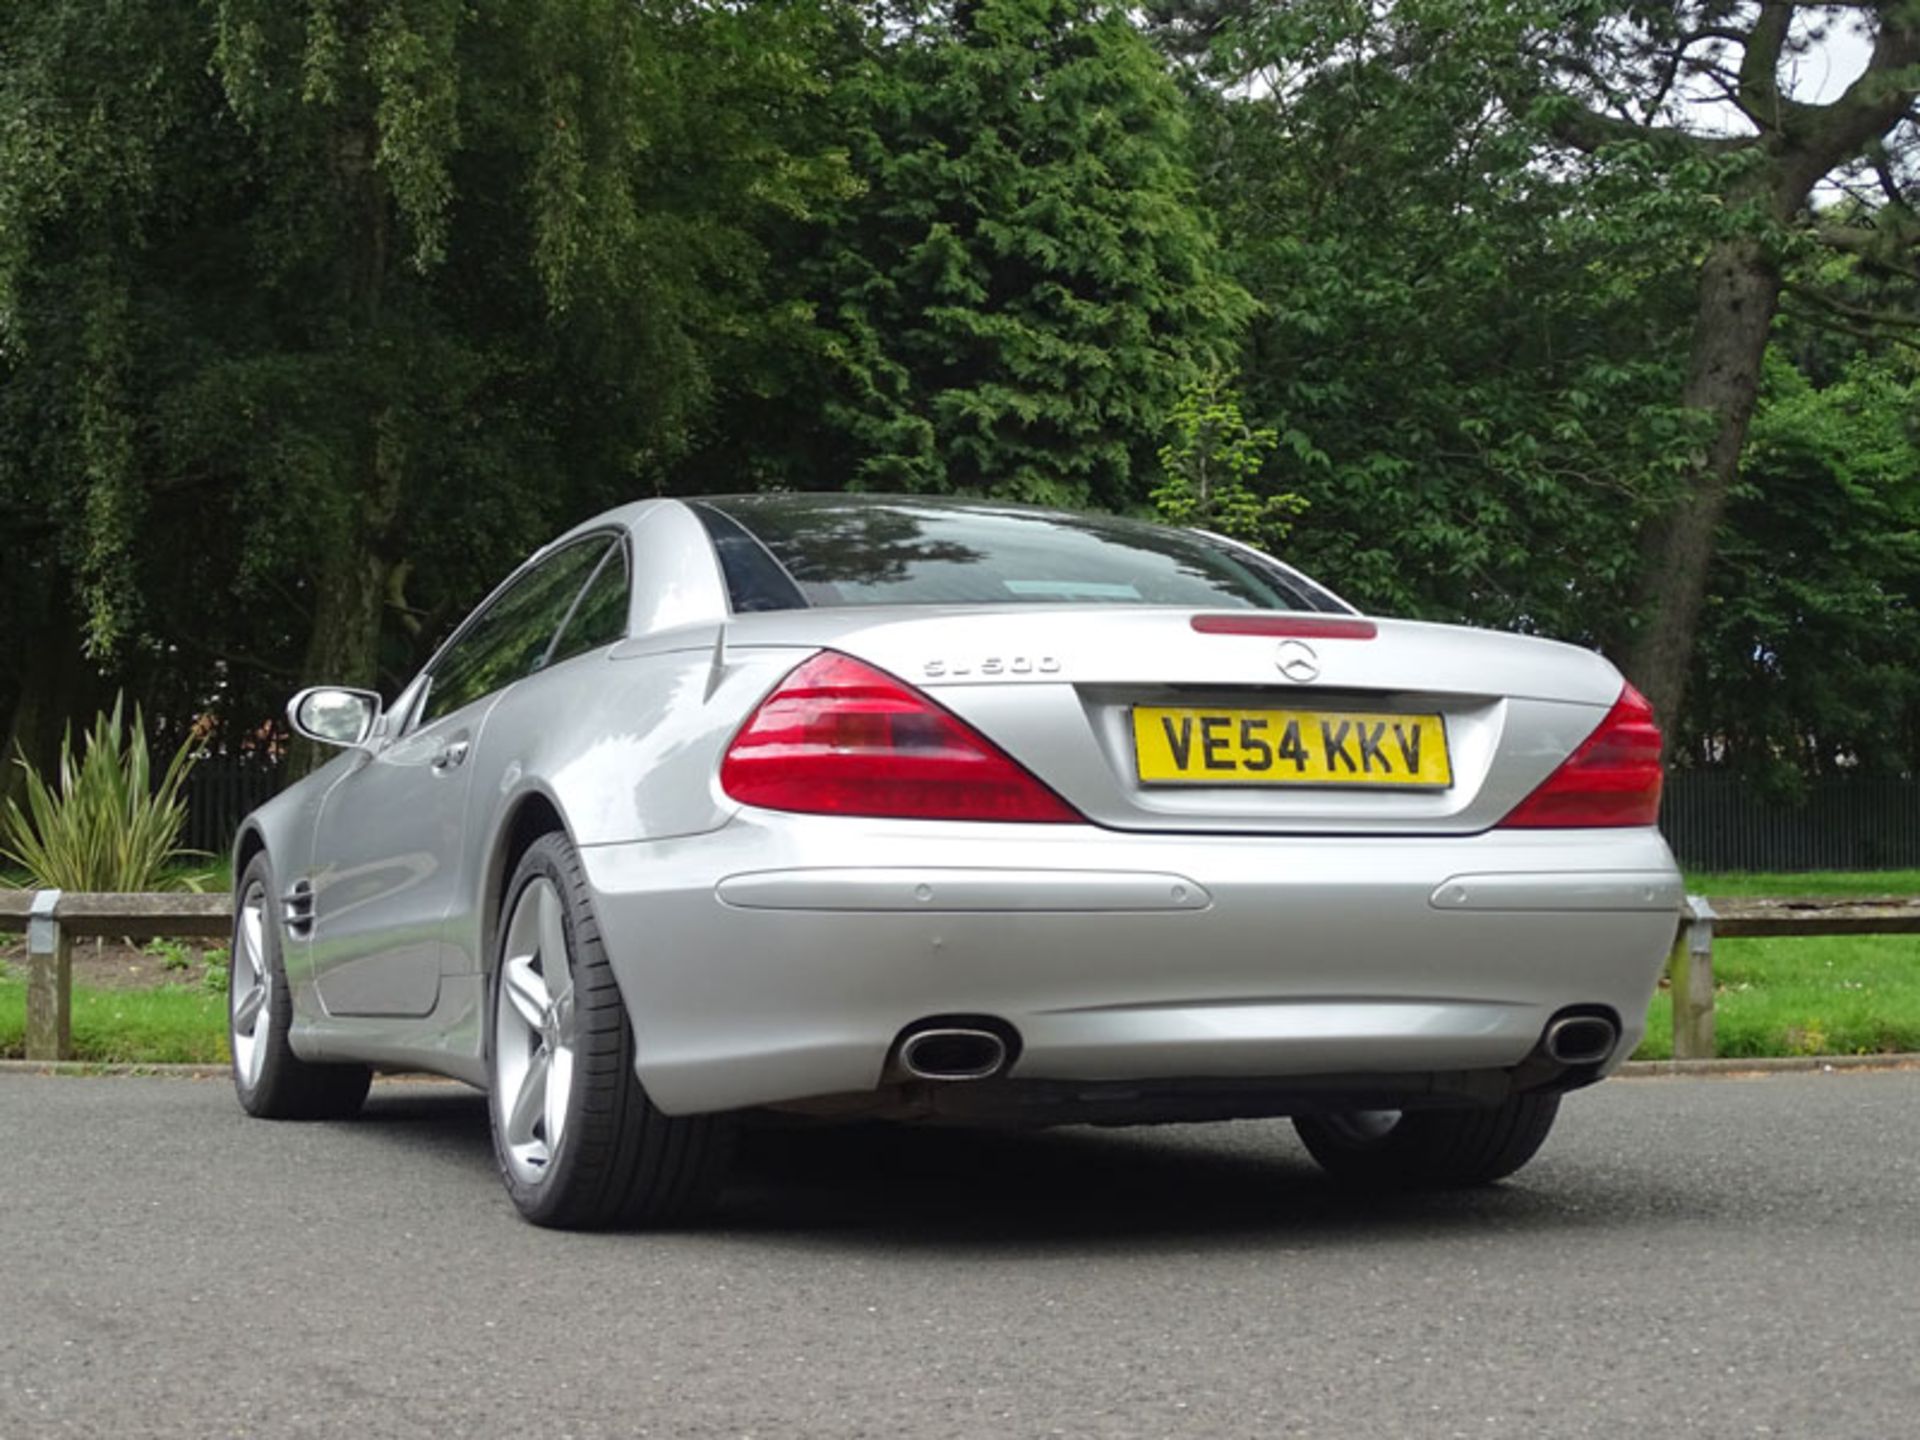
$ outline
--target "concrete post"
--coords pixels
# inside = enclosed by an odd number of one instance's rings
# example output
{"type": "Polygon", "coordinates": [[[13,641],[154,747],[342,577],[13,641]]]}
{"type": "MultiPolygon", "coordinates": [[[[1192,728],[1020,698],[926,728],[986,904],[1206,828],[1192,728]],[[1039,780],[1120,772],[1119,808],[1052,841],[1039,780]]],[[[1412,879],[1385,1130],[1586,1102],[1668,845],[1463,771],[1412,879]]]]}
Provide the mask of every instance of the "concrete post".
{"type": "Polygon", "coordinates": [[[27,1060],[59,1061],[71,1058],[71,941],[54,916],[62,891],[42,890],[35,893],[30,907],[27,931],[29,967],[24,1055],[27,1060]]]}
{"type": "Polygon", "coordinates": [[[1672,1005],[1673,1053],[1675,1059],[1709,1059],[1715,1056],[1714,980],[1712,958],[1714,912],[1704,897],[1689,895],[1684,902],[1683,919],[1668,964],[1672,1005]]]}

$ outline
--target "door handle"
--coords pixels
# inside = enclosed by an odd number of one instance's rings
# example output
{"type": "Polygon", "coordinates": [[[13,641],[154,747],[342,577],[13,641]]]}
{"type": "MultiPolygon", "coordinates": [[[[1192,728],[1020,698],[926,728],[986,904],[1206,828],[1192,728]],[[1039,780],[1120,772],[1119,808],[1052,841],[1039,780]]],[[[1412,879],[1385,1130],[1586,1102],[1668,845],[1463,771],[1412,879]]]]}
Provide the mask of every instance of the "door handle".
{"type": "Polygon", "coordinates": [[[431,760],[431,768],[437,772],[445,772],[456,768],[464,762],[470,749],[470,742],[464,739],[460,739],[447,743],[431,760]]]}

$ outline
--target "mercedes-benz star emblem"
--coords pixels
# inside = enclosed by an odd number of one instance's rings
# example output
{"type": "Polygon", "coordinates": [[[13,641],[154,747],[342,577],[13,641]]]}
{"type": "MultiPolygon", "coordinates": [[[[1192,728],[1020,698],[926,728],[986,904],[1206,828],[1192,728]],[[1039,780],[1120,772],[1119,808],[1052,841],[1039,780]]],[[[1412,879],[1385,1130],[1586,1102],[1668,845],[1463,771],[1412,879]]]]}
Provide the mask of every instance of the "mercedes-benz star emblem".
{"type": "Polygon", "coordinates": [[[1275,664],[1286,679],[1298,683],[1307,683],[1317,678],[1320,672],[1316,652],[1306,643],[1297,639],[1288,639],[1280,642],[1275,651],[1275,664]]]}

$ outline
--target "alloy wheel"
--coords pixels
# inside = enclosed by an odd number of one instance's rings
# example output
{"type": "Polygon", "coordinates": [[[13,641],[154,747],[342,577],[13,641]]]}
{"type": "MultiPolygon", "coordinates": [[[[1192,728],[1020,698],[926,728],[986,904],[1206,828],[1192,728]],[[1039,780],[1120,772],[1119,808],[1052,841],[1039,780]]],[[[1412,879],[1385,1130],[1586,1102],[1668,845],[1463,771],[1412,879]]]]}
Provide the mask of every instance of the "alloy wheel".
{"type": "Polygon", "coordinates": [[[267,957],[266,932],[266,894],[264,886],[257,881],[246,888],[241,901],[230,962],[230,1009],[231,1043],[236,1070],[244,1086],[249,1090],[258,1085],[267,1053],[273,994],[272,969],[267,957]]]}
{"type": "Polygon", "coordinates": [[[494,1013],[494,1082],[506,1157],[519,1180],[534,1184],[546,1173],[558,1152],[566,1126],[576,1053],[574,992],[561,897],[550,880],[540,876],[522,889],[509,921],[494,1013]]]}

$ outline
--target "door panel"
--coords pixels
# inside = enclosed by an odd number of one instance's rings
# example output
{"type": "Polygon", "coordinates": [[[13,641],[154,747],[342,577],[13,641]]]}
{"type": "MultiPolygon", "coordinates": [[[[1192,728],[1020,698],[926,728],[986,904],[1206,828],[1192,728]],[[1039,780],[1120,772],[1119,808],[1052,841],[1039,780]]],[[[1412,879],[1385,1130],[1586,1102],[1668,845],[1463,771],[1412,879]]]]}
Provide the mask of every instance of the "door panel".
{"type": "Polygon", "coordinates": [[[358,765],[335,785],[322,806],[315,855],[325,859],[313,876],[315,920],[311,953],[319,996],[330,1014],[420,1016],[430,1013],[437,999],[443,948],[442,931],[458,879],[471,767],[467,762],[487,716],[500,697],[496,692],[404,737],[358,765]]]}
{"type": "Polygon", "coordinates": [[[420,723],[383,746],[357,756],[325,796],[315,833],[311,962],[319,1000],[334,1015],[421,1017],[434,1011],[443,972],[461,967],[447,962],[446,926],[469,866],[467,848],[482,841],[468,833],[467,810],[476,750],[491,712],[511,686],[544,666],[560,631],[617,541],[602,533],[554,550],[528,565],[465,622],[427,668],[420,723]]]}

